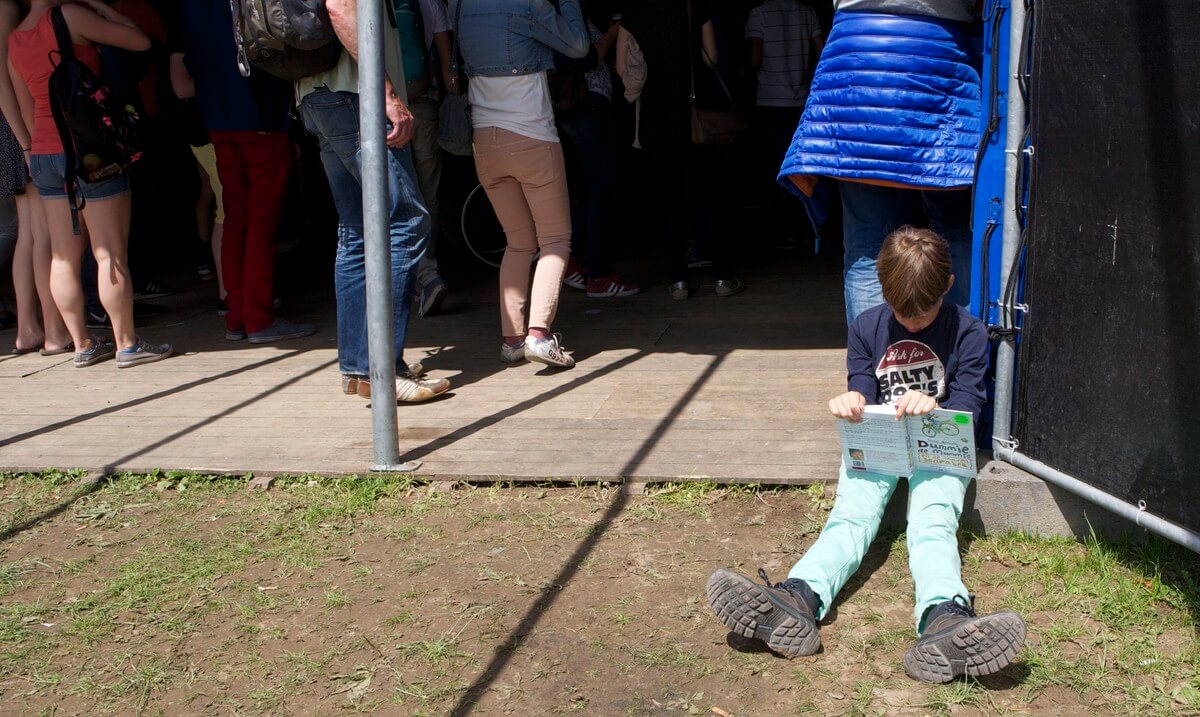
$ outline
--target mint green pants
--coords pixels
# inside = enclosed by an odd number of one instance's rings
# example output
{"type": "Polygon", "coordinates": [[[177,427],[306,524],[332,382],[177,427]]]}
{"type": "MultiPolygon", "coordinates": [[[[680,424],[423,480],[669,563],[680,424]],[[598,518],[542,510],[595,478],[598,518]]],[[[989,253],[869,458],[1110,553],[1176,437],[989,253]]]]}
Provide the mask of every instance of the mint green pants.
{"type": "MultiPolygon", "coordinates": [[[[910,569],[915,585],[915,621],[919,633],[923,628],[923,617],[930,607],[958,596],[968,600],[968,592],[962,582],[957,530],[969,479],[940,473],[919,471],[908,480],[907,542],[910,569]]],[[[835,502],[826,525],[815,543],[791,570],[788,577],[802,579],[818,594],[822,602],[817,618],[823,618],[839,592],[858,568],[877,533],[886,507],[900,480],[897,476],[860,472],[849,473],[843,464],[837,486],[835,502]]]]}

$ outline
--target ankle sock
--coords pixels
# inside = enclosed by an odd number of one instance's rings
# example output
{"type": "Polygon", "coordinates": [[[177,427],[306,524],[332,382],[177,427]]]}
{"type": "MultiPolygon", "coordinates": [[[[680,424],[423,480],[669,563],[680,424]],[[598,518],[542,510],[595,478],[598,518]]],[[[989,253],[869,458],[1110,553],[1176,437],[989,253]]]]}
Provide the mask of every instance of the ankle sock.
{"type": "Polygon", "coordinates": [[[505,345],[509,347],[515,347],[524,344],[524,337],[520,336],[507,336],[503,337],[505,345]]]}
{"type": "Polygon", "coordinates": [[[539,340],[544,340],[549,338],[550,334],[548,330],[541,328],[530,328],[529,335],[539,340]]]}

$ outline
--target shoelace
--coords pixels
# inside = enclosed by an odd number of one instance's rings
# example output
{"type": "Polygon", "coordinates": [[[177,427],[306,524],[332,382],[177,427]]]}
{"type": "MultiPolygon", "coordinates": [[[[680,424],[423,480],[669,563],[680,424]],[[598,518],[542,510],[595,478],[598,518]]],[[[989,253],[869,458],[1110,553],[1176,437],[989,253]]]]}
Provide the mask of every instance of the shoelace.
{"type": "Polygon", "coordinates": [[[760,567],[757,572],[758,577],[767,587],[776,588],[783,588],[783,583],[773,583],[769,578],[767,573],[764,568],[760,567]]]}
{"type": "Polygon", "coordinates": [[[549,353],[551,358],[558,361],[562,361],[565,360],[565,356],[561,347],[561,334],[551,334],[548,340],[552,343],[552,347],[549,353]]]}
{"type": "Polygon", "coordinates": [[[958,616],[970,618],[976,617],[975,613],[971,605],[964,599],[960,596],[956,596],[945,606],[945,613],[958,616]]]}

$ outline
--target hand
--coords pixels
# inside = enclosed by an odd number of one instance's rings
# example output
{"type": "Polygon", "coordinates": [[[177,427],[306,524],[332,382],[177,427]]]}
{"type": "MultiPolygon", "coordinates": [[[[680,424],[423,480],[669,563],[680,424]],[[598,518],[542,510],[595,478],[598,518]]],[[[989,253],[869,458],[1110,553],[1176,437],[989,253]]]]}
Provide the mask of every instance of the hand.
{"type": "Polygon", "coordinates": [[[936,399],[919,391],[907,391],[895,402],[896,414],[896,419],[899,420],[906,415],[917,416],[928,414],[938,407],[936,399]]]}
{"type": "Polygon", "coordinates": [[[867,402],[864,395],[856,391],[850,391],[829,400],[829,409],[835,417],[857,423],[862,420],[862,414],[867,402]]]}
{"type": "Polygon", "coordinates": [[[387,146],[393,148],[401,148],[407,145],[412,138],[414,127],[414,119],[411,111],[392,93],[385,101],[385,112],[391,126],[390,132],[387,136],[387,146]]]}

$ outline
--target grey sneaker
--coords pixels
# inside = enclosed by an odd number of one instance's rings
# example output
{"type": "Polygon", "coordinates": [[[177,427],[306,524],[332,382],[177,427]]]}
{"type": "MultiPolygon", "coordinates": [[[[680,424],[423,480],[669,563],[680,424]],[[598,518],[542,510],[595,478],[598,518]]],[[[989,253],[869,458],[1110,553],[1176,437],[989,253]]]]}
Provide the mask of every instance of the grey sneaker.
{"type": "Polygon", "coordinates": [[[680,301],[688,299],[690,294],[688,284],[684,281],[672,283],[668,290],[671,297],[675,300],[680,301]]]}
{"type": "Polygon", "coordinates": [[[306,337],[316,333],[316,326],[309,324],[294,323],[278,317],[271,326],[261,331],[249,333],[249,343],[254,344],[263,344],[306,337]]]}
{"type": "Polygon", "coordinates": [[[524,361],[526,357],[525,350],[525,344],[523,342],[518,344],[511,346],[506,343],[502,345],[501,358],[501,362],[512,364],[524,361]]]}
{"type": "Polygon", "coordinates": [[[228,341],[241,341],[247,339],[247,333],[243,330],[230,330],[226,329],[225,338],[228,341]]]}
{"type": "Polygon", "coordinates": [[[89,367],[96,364],[113,358],[116,353],[116,348],[115,343],[106,340],[98,339],[94,339],[90,349],[75,352],[73,363],[74,367],[79,368],[89,367]]]}
{"type": "Polygon", "coordinates": [[[145,342],[139,338],[137,345],[131,348],[117,351],[116,359],[118,368],[128,368],[148,363],[160,361],[173,355],[174,351],[173,346],[169,344],[156,345],[145,342]]]}
{"type": "Polygon", "coordinates": [[[410,375],[398,376],[396,384],[397,401],[401,403],[417,403],[427,401],[447,391],[450,387],[449,381],[445,379],[421,378],[415,378],[410,375]]]}
{"type": "Polygon", "coordinates": [[[746,285],[744,281],[736,279],[718,280],[715,283],[715,292],[718,297],[728,297],[740,293],[746,289],[746,285]]]}
{"type": "Polygon", "coordinates": [[[575,364],[574,359],[560,347],[561,335],[555,334],[549,338],[541,339],[531,336],[526,337],[524,347],[524,355],[527,360],[558,368],[572,368],[575,364]]]}
{"type": "Polygon", "coordinates": [[[963,676],[977,677],[994,674],[1008,666],[1023,646],[1026,635],[1026,625],[1017,613],[1009,611],[978,617],[971,604],[959,597],[932,607],[927,615],[925,629],[915,645],[906,652],[903,661],[907,674],[918,681],[936,684],[946,683],[963,676]]]}
{"type": "Polygon", "coordinates": [[[422,288],[419,292],[418,315],[422,317],[430,316],[439,313],[449,289],[441,277],[437,276],[422,288]]]}
{"type": "Polygon", "coordinates": [[[728,629],[742,636],[762,641],[773,651],[788,658],[815,654],[822,646],[815,616],[818,598],[805,581],[794,579],[772,584],[763,570],[758,571],[763,584],[758,584],[737,572],[727,569],[719,569],[710,576],[706,590],[709,603],[717,617],[728,629]]]}

